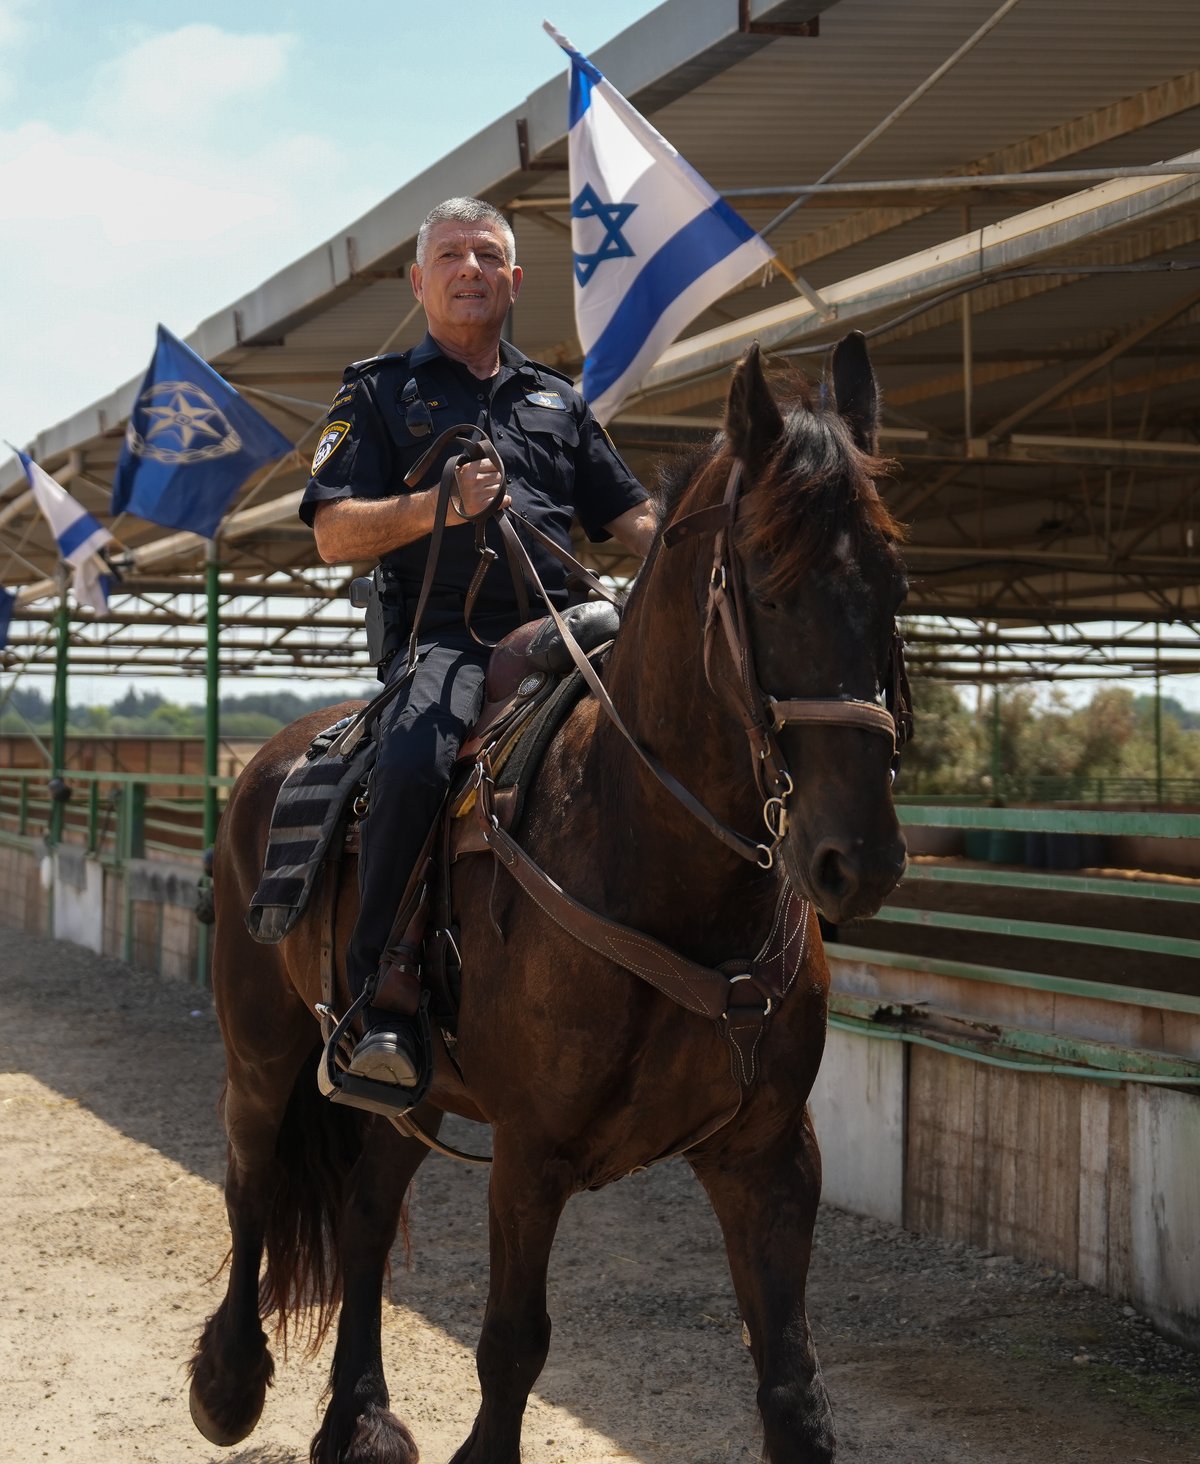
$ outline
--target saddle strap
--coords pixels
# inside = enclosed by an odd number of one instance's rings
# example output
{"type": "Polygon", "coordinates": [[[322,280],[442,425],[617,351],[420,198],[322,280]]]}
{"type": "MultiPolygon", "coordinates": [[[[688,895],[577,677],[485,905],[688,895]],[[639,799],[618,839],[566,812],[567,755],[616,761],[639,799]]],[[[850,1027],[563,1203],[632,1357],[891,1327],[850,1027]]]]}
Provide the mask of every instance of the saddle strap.
{"type": "Polygon", "coordinates": [[[764,945],[751,963],[731,962],[724,971],[703,966],[674,951],[651,936],[600,915],[566,893],[507,832],[493,813],[493,783],[482,762],[477,765],[478,783],[476,809],[483,840],[496,859],[547,916],[579,942],[640,977],[687,1010],[715,1021],[731,1047],[735,1077],[744,1089],[757,1077],[758,1051],[768,1018],[792,985],[806,954],[809,904],[783,879],[772,926],[764,945]]]}

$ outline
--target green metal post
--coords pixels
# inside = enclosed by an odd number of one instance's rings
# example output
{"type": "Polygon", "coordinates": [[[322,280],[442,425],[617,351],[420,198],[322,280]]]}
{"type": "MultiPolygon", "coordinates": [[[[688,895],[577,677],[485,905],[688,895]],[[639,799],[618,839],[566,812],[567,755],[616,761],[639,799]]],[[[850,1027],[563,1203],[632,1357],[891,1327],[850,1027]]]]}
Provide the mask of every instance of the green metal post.
{"type": "Polygon", "coordinates": [[[1156,643],[1154,717],[1156,784],[1156,801],[1160,807],[1163,802],[1163,764],[1162,694],[1161,671],[1161,627],[1156,624],[1155,637],[1156,643]]]}
{"type": "Polygon", "coordinates": [[[997,642],[995,652],[996,679],[994,685],[992,713],[991,768],[993,802],[1000,803],[1002,767],[1001,730],[1001,685],[999,673],[999,655],[997,642]]]}
{"type": "Polygon", "coordinates": [[[100,786],[98,780],[94,780],[89,784],[88,797],[88,838],[87,847],[89,855],[95,853],[98,845],[100,794],[100,786]]]}
{"type": "MultiPolygon", "coordinates": [[[[205,747],[205,776],[203,830],[203,850],[210,850],[215,839],[218,816],[218,791],[216,781],[218,775],[220,678],[219,673],[219,562],[217,540],[209,540],[206,567],[206,597],[207,627],[205,747]]],[[[207,978],[209,955],[209,925],[201,924],[198,931],[196,980],[202,985],[207,978]]]]}
{"type": "Polygon", "coordinates": [[[209,540],[206,566],[207,618],[205,753],[205,787],[203,836],[205,849],[210,848],[216,835],[217,817],[217,786],[219,734],[219,572],[220,568],[216,540],[209,540]]]}
{"type": "MultiPolygon", "coordinates": [[[[57,632],[54,686],[52,708],[52,722],[51,777],[60,779],[65,777],[66,752],[69,616],[65,587],[57,611],[57,632]]],[[[65,811],[64,803],[55,800],[51,806],[49,838],[53,845],[61,840],[65,811]]]]}

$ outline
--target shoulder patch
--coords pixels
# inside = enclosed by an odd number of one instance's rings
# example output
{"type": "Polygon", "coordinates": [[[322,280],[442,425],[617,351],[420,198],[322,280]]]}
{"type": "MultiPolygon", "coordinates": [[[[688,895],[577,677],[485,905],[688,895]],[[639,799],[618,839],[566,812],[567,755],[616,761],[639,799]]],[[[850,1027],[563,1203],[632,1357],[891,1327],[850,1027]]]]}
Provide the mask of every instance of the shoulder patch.
{"type": "Polygon", "coordinates": [[[542,389],[530,391],[525,394],[525,400],[534,405],[546,408],[565,411],[568,407],[560,392],[542,389]]]}
{"type": "Polygon", "coordinates": [[[351,423],[344,421],[333,421],[324,427],[315,449],[311,467],[311,475],[315,476],[320,469],[345,439],[350,430],[351,423]]]}

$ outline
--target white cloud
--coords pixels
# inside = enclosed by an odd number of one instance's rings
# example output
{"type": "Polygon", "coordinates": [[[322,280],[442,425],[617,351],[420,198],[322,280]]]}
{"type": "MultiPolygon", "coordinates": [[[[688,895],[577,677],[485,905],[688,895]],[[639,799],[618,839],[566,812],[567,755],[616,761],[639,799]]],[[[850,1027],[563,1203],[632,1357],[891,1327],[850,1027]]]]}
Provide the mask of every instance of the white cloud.
{"type": "Polygon", "coordinates": [[[37,122],[0,136],[0,220],[27,226],[21,231],[31,244],[39,233],[44,244],[53,246],[47,232],[68,223],[83,233],[74,237],[124,246],[211,239],[251,220],[269,217],[278,210],[279,177],[248,178],[245,166],[235,170],[194,153],[183,158],[160,144],[133,153],[102,135],[86,132],[64,133],[37,122]],[[46,225],[47,234],[28,226],[46,225]]]}
{"type": "Polygon", "coordinates": [[[31,120],[0,134],[0,331],[16,348],[5,364],[15,377],[4,402],[0,435],[23,441],[137,374],[150,356],[156,319],[182,334],[322,239],[371,201],[360,189],[329,189],[327,179],[341,177],[339,148],[327,139],[268,127],[254,104],[264,85],[284,79],[291,40],[286,36],[243,37],[208,26],[189,26],[136,44],[82,85],[83,94],[109,97],[109,105],[86,107],[87,126],[71,129],[31,120]],[[160,125],[170,101],[178,126],[160,125]]]}
{"type": "Polygon", "coordinates": [[[125,133],[164,128],[171,132],[202,132],[221,119],[224,108],[282,80],[295,37],[285,34],[237,35],[208,24],[194,24],[147,38],[98,68],[92,90],[94,111],[107,133],[125,133]]]}

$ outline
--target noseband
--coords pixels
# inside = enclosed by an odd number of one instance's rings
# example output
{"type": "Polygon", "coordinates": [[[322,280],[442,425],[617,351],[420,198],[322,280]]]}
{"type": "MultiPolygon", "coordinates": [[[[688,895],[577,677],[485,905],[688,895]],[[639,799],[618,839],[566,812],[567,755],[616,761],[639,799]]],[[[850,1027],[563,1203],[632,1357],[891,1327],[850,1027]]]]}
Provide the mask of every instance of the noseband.
{"type": "Polygon", "coordinates": [[[704,664],[709,687],[715,690],[713,662],[719,624],[738,679],[737,709],[749,742],[756,785],[763,800],[762,819],[772,842],[754,844],[729,830],[733,839],[721,838],[744,857],[753,859],[764,868],[771,868],[788,827],[788,802],[795,786],[776,736],[789,723],[848,726],[885,736],[892,745],[892,775],[894,779],[901,749],[912,733],[912,714],[902,638],[894,632],[890,668],[883,704],[850,697],[781,699],[763,691],[758,679],[748,626],[741,566],[730,540],[745,470],[737,457],[732,461],[722,501],[672,521],[661,534],[664,549],[705,534],[714,534],[714,551],[707,593],[704,633],[704,664]]]}

